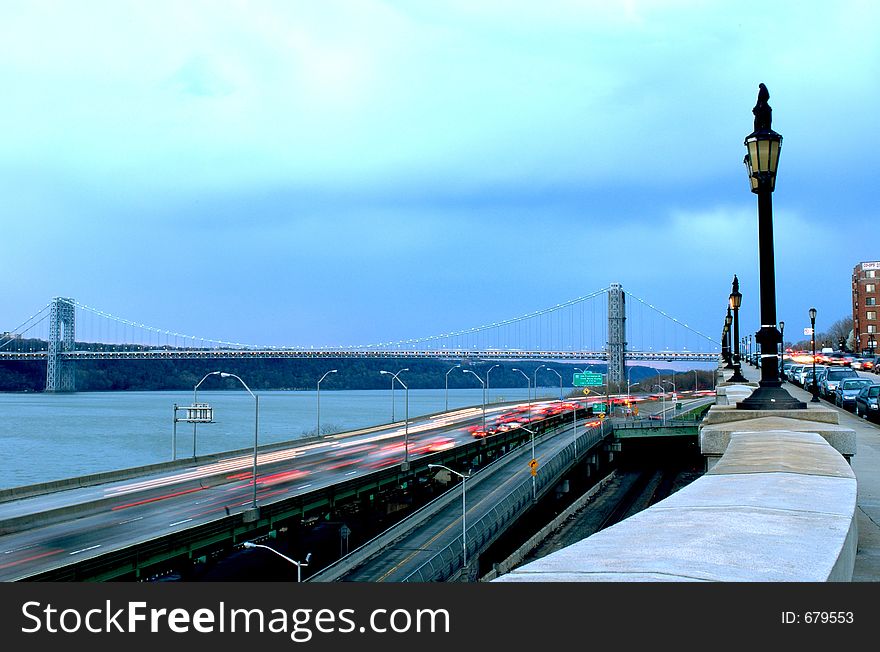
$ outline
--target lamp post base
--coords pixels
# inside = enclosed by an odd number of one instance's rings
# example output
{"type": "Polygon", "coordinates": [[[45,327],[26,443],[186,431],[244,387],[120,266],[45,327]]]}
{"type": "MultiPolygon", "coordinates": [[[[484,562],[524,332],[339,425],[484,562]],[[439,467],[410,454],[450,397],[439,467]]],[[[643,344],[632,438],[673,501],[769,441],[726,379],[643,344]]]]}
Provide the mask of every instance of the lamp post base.
{"type": "Polygon", "coordinates": [[[778,410],[807,409],[806,403],[793,398],[787,391],[782,388],[780,381],[765,381],[761,380],[756,390],[748,397],[737,404],[737,409],[750,410],[778,410]]]}
{"type": "Polygon", "coordinates": [[[733,366],[734,371],[733,375],[729,378],[727,382],[740,383],[747,383],[748,381],[741,372],[741,367],[739,363],[735,363],[733,366]]]}

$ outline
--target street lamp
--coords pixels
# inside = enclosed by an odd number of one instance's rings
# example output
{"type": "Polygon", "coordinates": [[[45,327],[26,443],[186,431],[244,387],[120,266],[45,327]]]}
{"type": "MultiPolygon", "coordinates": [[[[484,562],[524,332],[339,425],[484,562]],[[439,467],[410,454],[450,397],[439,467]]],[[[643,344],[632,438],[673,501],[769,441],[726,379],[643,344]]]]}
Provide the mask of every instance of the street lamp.
{"type": "MultiPolygon", "coordinates": [[[[739,291],[739,283],[737,275],[735,275],[732,284],[732,291],[729,296],[729,309],[732,309],[733,337],[735,341],[739,341],[739,320],[738,316],[742,301],[742,295],[739,291]]],[[[738,344],[733,356],[733,366],[734,372],[730,379],[730,382],[741,383],[746,383],[747,379],[743,375],[741,371],[741,356],[738,344]]]]}
{"type": "Polygon", "coordinates": [[[529,404],[528,411],[528,419],[529,425],[531,422],[531,400],[532,402],[531,393],[531,381],[525,372],[517,368],[513,368],[512,371],[521,373],[525,377],[527,381],[528,391],[528,400],[529,404]]]}
{"type": "Polygon", "coordinates": [[[485,382],[474,372],[468,369],[464,369],[463,372],[473,374],[481,384],[483,390],[482,411],[482,427],[484,434],[486,431],[485,415],[486,403],[486,397],[485,399],[486,392],[485,390],[486,386],[485,382]]]}
{"type": "Polygon", "coordinates": [[[451,368],[446,372],[445,387],[445,411],[449,412],[448,411],[448,378],[449,374],[455,369],[461,367],[461,364],[457,364],[451,368]]]}
{"type": "Polygon", "coordinates": [[[725,317],[723,331],[723,339],[722,343],[723,351],[723,358],[727,363],[724,369],[735,369],[733,364],[732,343],[732,336],[731,332],[732,322],[731,307],[728,303],[727,314],[725,317]]]}
{"type": "Polygon", "coordinates": [[[253,501],[252,508],[256,511],[257,505],[257,463],[258,441],[259,405],[259,399],[244,382],[241,378],[234,374],[223,372],[218,372],[221,378],[235,378],[243,385],[246,390],[255,400],[255,420],[254,441],[253,464],[253,501]]]}
{"type": "Polygon", "coordinates": [[[487,370],[486,375],[486,389],[485,387],[486,395],[486,402],[489,402],[489,395],[490,387],[489,378],[489,374],[494,368],[502,366],[499,364],[495,364],[487,370]]]}
{"type": "Polygon", "coordinates": [[[676,386],[674,380],[672,381],[664,380],[663,382],[664,384],[671,383],[672,385],[672,392],[673,414],[673,418],[675,415],[675,405],[677,401],[677,393],[676,386]]]}
{"type": "Polygon", "coordinates": [[[818,388],[816,376],[816,357],[815,334],[815,323],[817,314],[817,310],[814,308],[810,308],[809,313],[811,324],[812,357],[812,376],[811,391],[812,395],[811,402],[817,403],[820,402],[818,396],[818,388]]]}
{"type": "MultiPolygon", "coordinates": [[[[213,371],[205,375],[194,387],[193,407],[196,407],[198,405],[197,396],[197,391],[200,385],[209,377],[215,375],[219,375],[222,373],[219,371],[213,371]]],[[[195,460],[196,456],[196,435],[197,421],[193,421],[193,454],[192,456],[195,460]]]]}
{"type": "Polygon", "coordinates": [[[405,391],[405,443],[404,441],[405,449],[404,461],[400,468],[405,471],[409,470],[408,447],[408,386],[401,381],[398,376],[401,373],[409,369],[403,369],[394,374],[390,373],[392,372],[381,370],[380,374],[392,375],[392,393],[395,379],[404,387],[405,391]]]}
{"type": "Polygon", "coordinates": [[[323,380],[330,374],[339,372],[335,369],[329,371],[325,373],[317,383],[317,436],[321,437],[320,405],[320,385],[323,380]]]}
{"type": "Polygon", "coordinates": [[[519,425],[517,427],[530,433],[531,437],[531,457],[529,465],[532,477],[532,501],[536,503],[536,486],[537,464],[535,453],[535,440],[534,442],[535,432],[529,428],[519,425]]]}
{"type": "Polygon", "coordinates": [[[541,365],[534,370],[532,387],[533,386],[534,388],[535,394],[535,398],[537,401],[537,383],[536,379],[537,373],[540,369],[545,368],[546,368],[546,365],[541,365]]]}
{"type": "Polygon", "coordinates": [[[459,476],[462,480],[462,539],[463,561],[463,567],[467,567],[466,525],[466,505],[465,486],[466,480],[470,475],[470,471],[467,476],[466,476],[446,466],[438,464],[428,464],[428,468],[440,468],[459,476]]]}
{"type": "Polygon", "coordinates": [[[563,400],[563,384],[562,377],[560,373],[554,369],[548,367],[547,370],[554,373],[559,377],[560,385],[560,401],[563,400]]]}
{"type": "Polygon", "coordinates": [[[784,340],[784,328],[785,322],[781,320],[779,321],[780,337],[780,352],[779,361],[780,379],[783,383],[786,380],[783,363],[784,364],[785,351],[784,340]]]}
{"type": "Polygon", "coordinates": [[[663,425],[666,426],[666,419],[665,396],[665,389],[662,385],[657,384],[653,385],[661,390],[662,406],[662,411],[663,425]]]}
{"type": "Polygon", "coordinates": [[[308,566],[311,557],[311,553],[308,553],[302,562],[294,560],[271,547],[247,541],[242,543],[242,547],[251,549],[256,548],[260,548],[268,550],[281,557],[287,561],[293,564],[297,567],[297,582],[301,582],[301,566],[308,566]]]}
{"type": "Polygon", "coordinates": [[[395,415],[394,387],[394,383],[397,375],[405,371],[410,371],[406,368],[398,371],[397,374],[391,374],[391,372],[383,371],[379,373],[388,374],[393,375],[391,382],[391,391],[392,413],[392,417],[391,422],[394,423],[396,418],[395,415]]]}
{"type": "Polygon", "coordinates": [[[754,130],[744,141],[747,151],[744,161],[747,167],[752,192],[758,197],[758,221],[760,292],[760,329],[756,335],[757,342],[760,346],[761,367],[761,377],[758,388],[748,397],[737,404],[737,408],[754,410],[765,409],[806,409],[806,404],[793,398],[781,385],[778,366],[775,362],[781,335],[777,328],[775,274],[772,210],[772,194],[774,189],[782,137],[771,129],[772,110],[768,103],[769,93],[764,84],[759,84],[757,103],[753,109],[754,119],[754,130]],[[773,358],[774,364],[763,364],[773,358]]]}

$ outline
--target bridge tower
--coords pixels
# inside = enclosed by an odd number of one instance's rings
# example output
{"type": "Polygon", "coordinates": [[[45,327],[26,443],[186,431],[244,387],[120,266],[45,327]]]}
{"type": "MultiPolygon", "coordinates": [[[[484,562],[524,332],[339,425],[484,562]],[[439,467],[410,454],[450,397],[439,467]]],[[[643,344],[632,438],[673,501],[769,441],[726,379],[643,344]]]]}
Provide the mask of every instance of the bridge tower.
{"type": "Polygon", "coordinates": [[[607,379],[609,385],[616,384],[619,390],[621,384],[626,384],[625,339],[626,335],[625,322],[626,318],[625,301],[625,295],[619,283],[611,283],[608,293],[608,351],[607,356],[608,370],[607,379]]]}
{"type": "Polygon", "coordinates": [[[59,354],[75,350],[75,306],[73,298],[54,297],[50,310],[47,375],[45,392],[70,392],[75,391],[75,384],[74,365],[72,361],[66,361],[60,358],[59,354]]]}

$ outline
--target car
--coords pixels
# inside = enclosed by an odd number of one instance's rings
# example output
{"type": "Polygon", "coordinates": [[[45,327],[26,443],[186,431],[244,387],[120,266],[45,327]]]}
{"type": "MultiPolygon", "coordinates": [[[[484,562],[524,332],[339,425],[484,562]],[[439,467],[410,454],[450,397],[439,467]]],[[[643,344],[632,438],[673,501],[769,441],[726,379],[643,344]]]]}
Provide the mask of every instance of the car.
{"type": "Polygon", "coordinates": [[[850,365],[852,368],[857,370],[872,371],[874,367],[874,356],[869,355],[855,356],[850,365]]]}
{"type": "MultiPolygon", "coordinates": [[[[809,391],[813,385],[813,371],[812,367],[808,367],[804,370],[803,377],[803,387],[809,391]]],[[[815,370],[816,380],[815,384],[818,389],[821,385],[822,381],[827,371],[827,368],[823,366],[817,365],[815,370]]]]}
{"type": "Polygon", "coordinates": [[[826,364],[830,366],[850,366],[854,358],[852,354],[840,351],[822,354],[826,364]]]}
{"type": "Polygon", "coordinates": [[[828,369],[823,379],[818,383],[819,387],[819,392],[821,396],[829,400],[833,400],[833,394],[842,380],[850,378],[858,378],[860,377],[856,371],[848,367],[833,367],[828,369]]]}
{"type": "Polygon", "coordinates": [[[880,383],[876,383],[862,388],[856,397],[855,402],[855,412],[857,416],[864,417],[869,420],[880,421],[880,406],[877,405],[880,400],[880,383]]]}
{"type": "Polygon", "coordinates": [[[875,384],[872,380],[864,378],[852,378],[844,380],[840,383],[835,391],[835,396],[834,400],[836,405],[850,411],[855,411],[855,401],[856,397],[862,388],[875,384]]]}
{"type": "MultiPolygon", "coordinates": [[[[806,378],[807,374],[812,372],[813,369],[813,365],[805,365],[800,371],[798,375],[798,384],[806,389],[809,388],[806,378]]],[[[815,369],[818,375],[819,370],[825,370],[828,368],[823,365],[816,364],[815,369]]],[[[818,378],[817,381],[818,384],[818,378]]]]}
{"type": "Polygon", "coordinates": [[[795,363],[789,367],[786,371],[785,375],[787,380],[795,384],[799,384],[800,372],[804,369],[805,365],[803,364],[795,363]]]}

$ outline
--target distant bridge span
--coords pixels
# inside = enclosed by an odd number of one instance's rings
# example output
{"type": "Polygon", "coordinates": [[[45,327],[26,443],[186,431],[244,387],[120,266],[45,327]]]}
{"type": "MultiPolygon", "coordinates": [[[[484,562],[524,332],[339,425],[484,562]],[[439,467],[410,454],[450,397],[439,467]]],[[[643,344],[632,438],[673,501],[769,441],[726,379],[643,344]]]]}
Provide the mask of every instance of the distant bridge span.
{"type": "MultiPolygon", "coordinates": [[[[265,349],[261,350],[241,349],[217,350],[159,349],[139,351],[89,351],[83,350],[58,353],[56,359],[66,361],[106,360],[213,359],[317,359],[334,358],[387,359],[392,358],[493,360],[517,360],[608,361],[607,352],[577,351],[466,350],[372,350],[318,349],[301,350],[265,349]]],[[[719,354],[710,352],[666,351],[625,351],[626,360],[679,362],[684,361],[713,362],[719,360],[719,354]]],[[[37,361],[48,360],[49,355],[46,351],[28,352],[0,352],[0,360],[30,360],[37,361]]]]}

